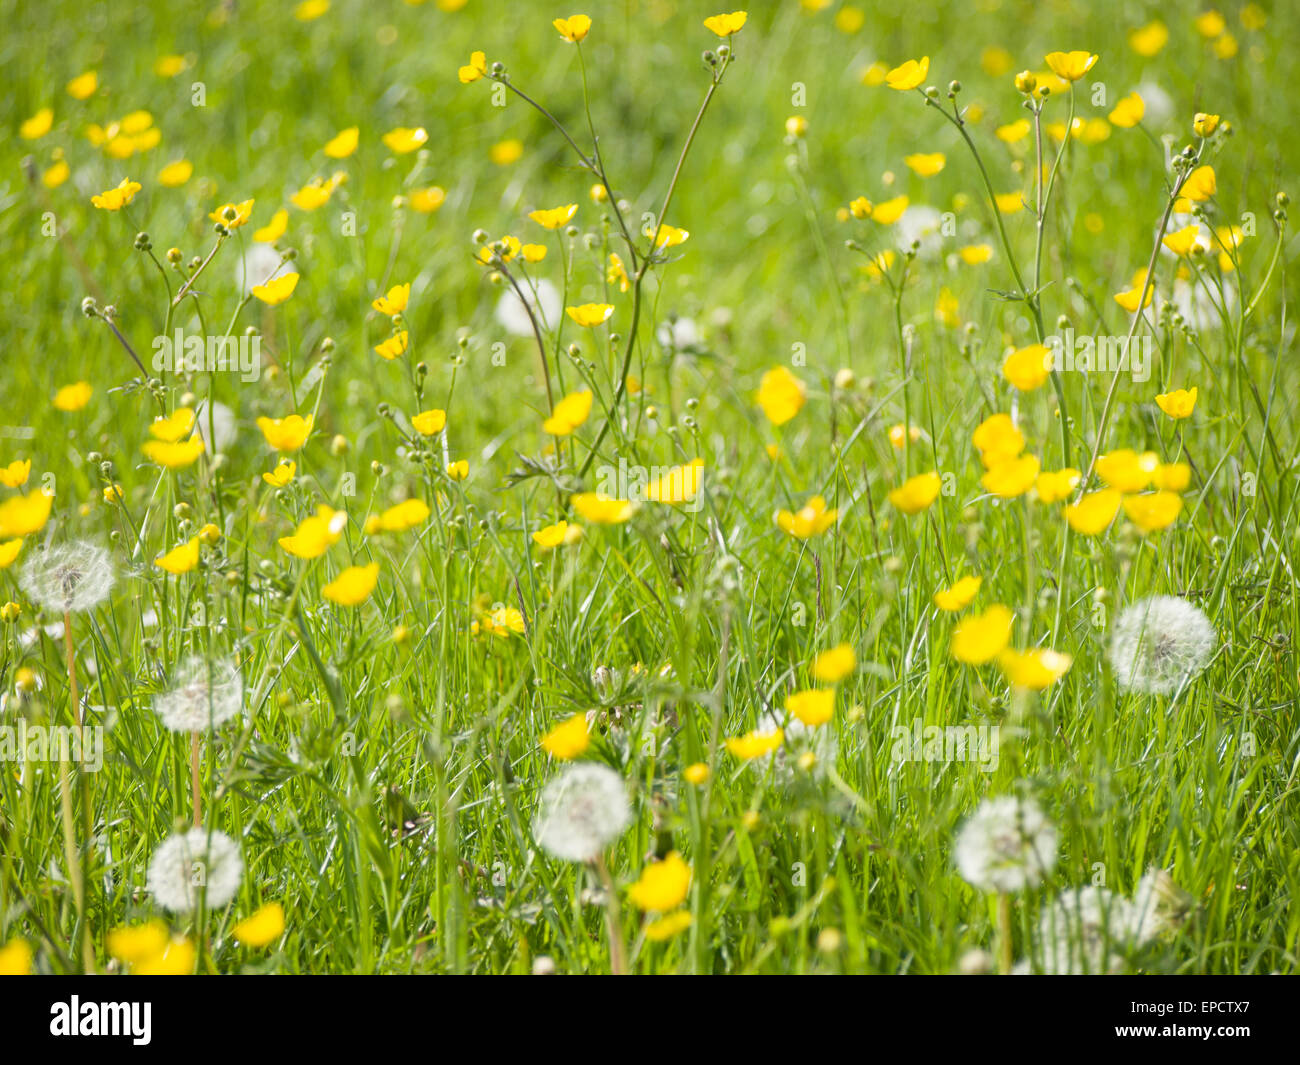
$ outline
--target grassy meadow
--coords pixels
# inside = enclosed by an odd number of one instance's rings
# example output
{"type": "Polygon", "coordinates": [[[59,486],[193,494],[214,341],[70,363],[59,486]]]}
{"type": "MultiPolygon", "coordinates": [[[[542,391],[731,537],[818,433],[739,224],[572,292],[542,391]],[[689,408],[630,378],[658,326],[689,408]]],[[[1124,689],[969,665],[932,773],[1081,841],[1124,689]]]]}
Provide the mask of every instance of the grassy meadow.
{"type": "Polygon", "coordinates": [[[501,0],[1,3],[0,238],[8,279],[0,341],[0,971],[42,973],[1293,973],[1300,969],[1300,745],[1298,432],[1289,199],[1300,162],[1291,76],[1300,12],[1287,4],[855,3],[773,0],[734,14],[691,0],[594,0],[575,11],[501,0]]]}

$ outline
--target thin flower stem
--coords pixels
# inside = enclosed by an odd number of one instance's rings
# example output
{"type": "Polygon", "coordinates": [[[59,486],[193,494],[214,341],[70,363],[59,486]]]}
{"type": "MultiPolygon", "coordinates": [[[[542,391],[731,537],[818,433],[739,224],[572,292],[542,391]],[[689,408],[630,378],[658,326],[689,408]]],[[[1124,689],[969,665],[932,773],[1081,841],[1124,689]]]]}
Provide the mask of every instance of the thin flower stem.
{"type": "Polygon", "coordinates": [[[1003,975],[1009,975],[1013,967],[1013,955],[1011,897],[1005,893],[999,893],[997,902],[998,922],[998,935],[999,949],[998,958],[999,972],[1003,975]]]}
{"type": "Polygon", "coordinates": [[[605,895],[605,911],[609,943],[610,962],[612,975],[626,975],[627,973],[618,902],[617,890],[602,854],[595,859],[594,864],[605,895]]]}
{"type": "Polygon", "coordinates": [[[198,731],[192,731],[191,736],[190,758],[191,766],[191,779],[193,814],[193,826],[199,829],[202,825],[200,767],[200,737],[198,731]]]}

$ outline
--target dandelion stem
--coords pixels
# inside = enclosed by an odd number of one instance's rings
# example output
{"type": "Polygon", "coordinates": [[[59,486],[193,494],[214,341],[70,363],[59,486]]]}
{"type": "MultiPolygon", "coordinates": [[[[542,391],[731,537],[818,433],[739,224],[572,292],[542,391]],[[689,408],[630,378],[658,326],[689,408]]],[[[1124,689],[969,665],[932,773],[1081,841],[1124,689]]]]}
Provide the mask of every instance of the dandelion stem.
{"type": "Polygon", "coordinates": [[[602,853],[595,859],[594,864],[605,894],[605,911],[609,941],[611,971],[612,975],[626,975],[627,973],[621,929],[617,892],[602,853]]]}
{"type": "Polygon", "coordinates": [[[1013,962],[1012,925],[1011,918],[1011,897],[1005,893],[999,893],[997,903],[999,948],[998,955],[999,972],[1003,975],[1008,975],[1012,972],[1013,962]]]}

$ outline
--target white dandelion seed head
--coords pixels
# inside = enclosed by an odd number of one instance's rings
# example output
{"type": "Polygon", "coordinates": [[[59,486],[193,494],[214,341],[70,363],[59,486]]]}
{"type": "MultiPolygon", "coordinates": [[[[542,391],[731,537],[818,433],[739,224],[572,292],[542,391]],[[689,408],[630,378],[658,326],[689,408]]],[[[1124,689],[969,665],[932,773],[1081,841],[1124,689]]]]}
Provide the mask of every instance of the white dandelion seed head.
{"type": "Polygon", "coordinates": [[[954,846],[954,858],[960,875],[973,886],[985,892],[1014,893],[1036,885],[1054,868],[1057,856],[1057,831],[1034,801],[1013,796],[1001,796],[984,800],[959,831],[954,846]]]}
{"type": "Polygon", "coordinates": [[[1114,625],[1109,650],[1109,659],[1120,687],[1129,691],[1153,694],[1171,694],[1196,677],[1207,665],[1218,644],[1218,638],[1209,620],[1201,610],[1184,599],[1172,596],[1156,596],[1136,602],[1121,613],[1114,625]]]}
{"type": "Polygon", "coordinates": [[[1043,973],[1058,975],[1098,974],[1117,971],[1123,963],[1118,951],[1134,943],[1135,916],[1131,902],[1102,887],[1086,886],[1062,892],[1041,914],[1038,927],[1039,967],[1043,973]]]}
{"type": "Polygon", "coordinates": [[[943,241],[941,212],[935,208],[927,205],[912,205],[907,207],[899,218],[896,229],[898,249],[903,252],[909,251],[913,243],[919,243],[918,256],[923,259],[934,259],[941,253],[943,241]]]}
{"type": "Polygon", "coordinates": [[[1183,922],[1190,907],[1191,897],[1175,883],[1169,873],[1162,869],[1150,869],[1139,881],[1135,890],[1131,908],[1132,912],[1131,936],[1136,945],[1142,945],[1178,928],[1183,922]]]}
{"type": "Polygon", "coordinates": [[[518,337],[533,337],[533,331],[527,308],[531,308],[539,319],[539,326],[544,330],[555,328],[559,322],[562,311],[561,295],[555,285],[546,279],[535,282],[535,293],[526,281],[520,281],[520,288],[525,295],[522,302],[512,286],[507,285],[496,306],[495,315],[498,322],[510,335],[518,337]]]}
{"type": "Polygon", "coordinates": [[[208,411],[207,400],[202,400],[195,408],[195,430],[209,450],[217,453],[226,451],[235,441],[238,431],[234,412],[225,404],[218,401],[213,403],[210,416],[208,411]]]}
{"type": "Polygon", "coordinates": [[[206,906],[211,909],[222,907],[233,898],[242,880],[243,864],[238,844],[222,831],[193,828],[171,836],[158,846],[150,862],[147,878],[147,889],[160,906],[174,913],[186,913],[196,909],[201,892],[206,891],[206,906]]]}
{"type": "Polygon", "coordinates": [[[154,708],[166,729],[178,732],[203,731],[209,727],[216,728],[243,711],[243,692],[242,675],[233,661],[223,658],[207,660],[196,656],[185,660],[176,671],[176,688],[155,697],[154,708]]]}
{"type": "Polygon", "coordinates": [[[1173,116],[1175,106],[1173,98],[1163,87],[1153,81],[1147,81],[1138,85],[1136,90],[1143,100],[1145,107],[1145,115],[1151,122],[1157,125],[1162,124],[1173,116]]]}
{"type": "Polygon", "coordinates": [[[543,789],[534,831],[537,843],[554,857],[576,862],[595,860],[631,821],[631,811],[622,777],[612,769],[595,763],[578,763],[566,768],[543,789]]]}
{"type": "Polygon", "coordinates": [[[656,339],[663,348],[674,351],[685,351],[699,348],[702,343],[702,336],[696,321],[689,317],[673,317],[662,321],[656,331],[656,339]]]}
{"type": "Polygon", "coordinates": [[[56,545],[31,554],[22,570],[20,581],[24,591],[32,600],[49,609],[61,613],[86,611],[97,605],[107,597],[115,582],[115,574],[110,554],[103,546],[85,541],[75,541],[56,545]]]}
{"type": "Polygon", "coordinates": [[[236,284],[242,284],[245,296],[250,295],[253,288],[264,284],[269,280],[291,269],[290,264],[284,262],[280,253],[271,245],[259,242],[255,242],[250,244],[240,260],[235,264],[236,284]]]}

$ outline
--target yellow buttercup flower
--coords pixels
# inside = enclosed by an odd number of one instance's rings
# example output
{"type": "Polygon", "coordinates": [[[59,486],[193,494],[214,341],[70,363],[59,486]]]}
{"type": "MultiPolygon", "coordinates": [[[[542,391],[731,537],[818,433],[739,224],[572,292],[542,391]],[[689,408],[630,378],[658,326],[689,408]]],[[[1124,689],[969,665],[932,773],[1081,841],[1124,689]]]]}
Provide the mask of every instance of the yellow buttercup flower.
{"type": "Polygon", "coordinates": [[[323,148],[324,154],[330,158],[341,159],[351,156],[357,149],[359,142],[359,127],[354,126],[342,130],[327,142],[323,148]]]}
{"type": "Polygon", "coordinates": [[[214,222],[221,223],[225,228],[232,230],[242,227],[250,220],[252,211],[255,205],[255,199],[248,199],[239,203],[225,203],[209,214],[209,219],[214,222]]]}
{"type": "Polygon", "coordinates": [[[1130,31],[1128,37],[1130,46],[1139,55],[1145,58],[1150,58],[1157,54],[1166,44],[1169,36],[1167,28],[1163,22],[1157,20],[1130,31]]]}
{"type": "Polygon", "coordinates": [[[1042,471],[1036,479],[1035,488],[1039,501],[1045,504],[1052,504],[1067,499],[1081,479],[1080,471],[1070,466],[1057,471],[1042,471]]]}
{"type": "Polygon", "coordinates": [[[383,143],[395,154],[406,154],[422,146],[428,139],[428,135],[425,129],[421,127],[414,128],[398,127],[384,134],[382,138],[383,143]]]}
{"type": "Polygon", "coordinates": [[[1226,30],[1226,22],[1223,16],[1216,10],[1208,10],[1198,15],[1193,21],[1194,26],[1199,34],[1207,39],[1219,38],[1226,30]]]}
{"type": "Polygon", "coordinates": [[[919,87],[928,75],[930,58],[926,56],[919,60],[908,60],[902,64],[888,71],[885,76],[885,82],[889,87],[901,91],[905,91],[919,87]]]}
{"type": "Polygon", "coordinates": [[[474,51],[472,54],[469,64],[458,67],[458,78],[461,83],[466,84],[474,82],[485,76],[487,72],[486,55],[481,51],[474,51]]]}
{"type": "Polygon", "coordinates": [[[66,160],[60,158],[51,166],[42,173],[41,178],[42,184],[51,189],[61,186],[70,175],[70,168],[66,160]]]}
{"type": "Polygon", "coordinates": [[[963,609],[972,602],[982,584],[982,576],[971,575],[959,579],[953,585],[946,589],[942,589],[934,593],[933,600],[936,607],[947,612],[956,612],[963,609]]]}
{"type": "Polygon", "coordinates": [[[213,523],[205,523],[200,529],[197,536],[200,542],[208,546],[215,546],[221,538],[221,533],[217,525],[213,523]]]}
{"type": "Polygon", "coordinates": [[[1024,209],[1025,205],[1022,194],[1018,192],[995,194],[995,203],[998,210],[1001,214],[1014,214],[1024,209]]]}
{"type": "Polygon", "coordinates": [[[193,164],[187,160],[175,160],[165,166],[158,172],[158,181],[161,186],[171,188],[183,185],[190,180],[193,173],[193,164]]]}
{"type": "Polygon", "coordinates": [[[997,127],[994,135],[1000,140],[1008,144],[1014,144],[1025,138],[1031,131],[1032,125],[1028,119],[1019,119],[1010,123],[997,127]]]}
{"type": "Polygon", "coordinates": [[[544,245],[532,243],[528,243],[521,246],[521,253],[524,259],[529,263],[537,263],[543,261],[547,256],[549,249],[544,245]]]}
{"type": "Polygon", "coordinates": [[[1149,485],[1160,459],[1153,451],[1139,454],[1131,449],[1120,449],[1098,457],[1095,468],[1098,475],[1108,486],[1124,493],[1132,493],[1140,491],[1149,485]]]}
{"type": "Polygon", "coordinates": [[[1065,506],[1064,513],[1070,528],[1082,535],[1094,536],[1099,534],[1109,527],[1119,509],[1123,494],[1113,489],[1104,489],[1085,494],[1078,502],[1065,506]]]}
{"type": "Polygon", "coordinates": [[[311,414],[305,418],[295,413],[282,418],[259,417],[256,423],[269,446],[277,451],[285,452],[296,451],[304,445],[310,434],[315,419],[311,414]]]}
{"type": "Polygon", "coordinates": [[[429,187],[413,190],[408,199],[411,208],[418,213],[428,214],[437,211],[445,201],[445,191],[440,187],[434,185],[429,187]]]}
{"type": "Polygon", "coordinates": [[[540,741],[542,749],[558,760],[565,761],[577,758],[588,749],[590,740],[585,713],[576,713],[547,732],[540,741]]]}
{"type": "Polygon", "coordinates": [[[292,481],[296,473],[296,463],[286,459],[281,459],[273,471],[263,473],[262,478],[265,483],[274,487],[283,487],[292,481]]]}
{"type": "Polygon", "coordinates": [[[390,361],[399,357],[407,350],[409,343],[409,330],[400,330],[389,337],[372,349],[383,358],[390,361]]]}
{"type": "Polygon", "coordinates": [[[1177,256],[1188,256],[1197,245],[1199,237],[1199,226],[1196,222],[1163,237],[1162,244],[1177,256]]]}
{"type": "Polygon", "coordinates": [[[367,535],[374,535],[380,532],[400,533],[416,527],[428,519],[431,513],[429,506],[421,499],[413,497],[388,508],[378,515],[372,516],[366,522],[364,530],[367,535]]]}
{"type": "Polygon", "coordinates": [[[888,500],[895,507],[907,515],[914,515],[930,507],[938,497],[942,487],[942,482],[939,473],[932,471],[911,477],[898,487],[888,492],[888,500]]]}
{"type": "Polygon", "coordinates": [[[377,583],[379,571],[379,563],[372,563],[362,566],[349,566],[342,570],[335,579],[322,587],[322,595],[327,599],[341,606],[354,607],[362,604],[369,598],[377,583]]]}
{"type": "Polygon", "coordinates": [[[446,411],[439,409],[429,409],[413,416],[411,420],[413,428],[423,436],[432,436],[442,431],[446,424],[446,411]]]}
{"type": "Polygon", "coordinates": [[[1110,123],[1119,128],[1131,128],[1137,125],[1145,115],[1145,104],[1140,94],[1134,91],[1119,100],[1108,116],[1110,123]]]}
{"type": "Polygon", "coordinates": [[[329,10],[330,5],[329,0],[303,0],[294,7],[294,16],[298,21],[307,22],[320,18],[329,10]]]}
{"type": "Polygon", "coordinates": [[[284,209],[279,209],[275,213],[268,224],[255,230],[253,234],[253,240],[262,243],[271,244],[278,240],[287,231],[288,211],[284,209]]]}
{"type": "Polygon", "coordinates": [[[408,305],[411,285],[407,283],[391,287],[386,295],[378,297],[372,301],[372,307],[377,311],[390,317],[404,312],[408,305]]]}
{"type": "Polygon", "coordinates": [[[42,491],[35,491],[25,495],[16,495],[0,503],[0,539],[23,537],[41,530],[47,522],[52,508],[53,497],[42,491]]]}
{"type": "Polygon", "coordinates": [[[144,958],[131,966],[131,971],[134,975],[149,976],[173,976],[193,974],[196,957],[195,947],[189,938],[181,936],[174,936],[159,953],[144,958]]]}
{"type": "Polygon", "coordinates": [[[1162,411],[1171,418],[1176,420],[1185,419],[1193,413],[1197,401],[1198,389],[1195,385],[1192,389],[1177,389],[1166,393],[1158,394],[1155,398],[1157,404],[1162,411]]]}
{"type": "Polygon", "coordinates": [[[571,43],[578,43],[585,39],[592,25],[592,21],[586,14],[577,14],[564,18],[553,19],[553,25],[560,34],[563,39],[571,43]]]}
{"type": "Polygon", "coordinates": [[[651,480],[645,490],[645,499],[656,502],[675,504],[693,501],[699,493],[704,466],[704,460],[697,458],[688,463],[668,469],[651,480]]]}
{"type": "Polygon", "coordinates": [[[940,151],[932,153],[921,153],[908,155],[904,159],[905,164],[920,177],[928,177],[936,175],[943,170],[946,164],[946,155],[940,151]]]}
{"type": "Polygon", "coordinates": [[[31,460],[16,460],[0,468],[0,485],[11,488],[21,487],[26,484],[30,476],[31,460]]]}
{"type": "Polygon", "coordinates": [[[757,396],[757,402],[770,422],[777,426],[786,424],[801,410],[806,401],[806,389],[802,381],[785,367],[778,365],[763,374],[757,396]]]}
{"type": "Polygon", "coordinates": [[[1162,530],[1172,524],[1182,511],[1184,506],[1182,497],[1172,491],[1158,491],[1154,493],[1124,496],[1123,505],[1126,516],[1144,533],[1162,530]]]}
{"type": "Polygon", "coordinates": [[[1185,491],[1190,483],[1191,468],[1187,463],[1160,463],[1153,472],[1152,483],[1153,487],[1161,491],[1180,492],[1185,491]]]}
{"type": "Polygon", "coordinates": [[[5,569],[12,565],[19,555],[24,542],[23,537],[17,537],[0,543],[0,569],[5,569]]]}
{"type": "Polygon", "coordinates": [[[683,777],[690,783],[694,785],[699,786],[706,782],[712,774],[709,767],[706,763],[698,762],[690,765],[683,770],[683,777]]]}
{"type": "Polygon", "coordinates": [[[963,622],[954,630],[950,644],[950,652],[958,661],[970,665],[981,665],[992,661],[1007,645],[1010,639],[1014,618],[1013,612],[1005,606],[996,603],[981,614],[973,616],[963,622]]]}
{"type": "Polygon", "coordinates": [[[581,517],[593,524],[620,524],[629,520],[635,510],[635,505],[630,501],[611,497],[603,493],[593,492],[585,492],[572,495],[570,502],[581,517]]]}
{"type": "Polygon", "coordinates": [[[753,730],[743,736],[730,738],[725,741],[727,749],[734,757],[743,760],[749,760],[766,755],[780,747],[784,740],[784,731],[779,728],[764,731],[753,730]]]}
{"type": "Polygon", "coordinates": [[[302,187],[290,196],[290,202],[301,210],[312,211],[317,209],[329,201],[335,186],[332,182],[324,180],[318,178],[302,187]]]}
{"type": "Polygon", "coordinates": [[[53,119],[53,109],[46,107],[39,110],[29,118],[23,121],[19,128],[20,137],[26,140],[36,140],[48,133],[52,127],[53,119]]]}
{"type": "Polygon", "coordinates": [[[1193,130],[1199,137],[1208,137],[1217,129],[1220,123],[1220,116],[1216,114],[1210,114],[1202,112],[1197,112],[1194,117],[1193,124],[1193,130]]]}
{"type": "Polygon", "coordinates": [[[149,427],[150,435],[159,440],[170,442],[176,442],[188,436],[191,432],[195,423],[195,415],[193,409],[186,407],[179,407],[171,415],[156,417],[149,427]]]}
{"type": "Polygon", "coordinates": [[[265,904],[248,917],[240,921],[232,928],[231,933],[236,940],[245,946],[255,948],[268,946],[282,935],[285,929],[285,923],[283,907],[278,901],[265,904]]]}
{"type": "Polygon", "coordinates": [[[647,226],[643,231],[645,236],[654,240],[656,249],[660,250],[681,245],[689,239],[690,231],[661,222],[657,235],[653,226],[647,226]]]}
{"type": "Polygon", "coordinates": [[[528,217],[548,230],[558,230],[572,219],[578,208],[576,202],[551,208],[535,210],[529,213],[528,217]]]}
{"type": "Polygon", "coordinates": [[[1072,656],[1049,649],[1034,649],[1022,652],[1007,648],[998,655],[998,664],[1008,682],[1014,687],[1037,691],[1044,690],[1063,676],[1072,665],[1072,656]]]}
{"type": "Polygon", "coordinates": [[[1058,77],[1070,82],[1075,82],[1084,76],[1097,62],[1098,56],[1085,51],[1058,52],[1049,53],[1045,58],[1047,64],[1058,77]]]}
{"type": "Polygon", "coordinates": [[[581,526],[563,520],[542,528],[532,533],[532,541],[544,550],[551,550],[557,547],[570,545],[576,543],[582,539],[583,531],[581,526]]]}
{"type": "Polygon", "coordinates": [[[819,654],[813,663],[812,672],[815,679],[828,683],[837,683],[851,675],[856,668],[857,658],[853,646],[848,643],[842,643],[819,654]]]}
{"type": "Polygon", "coordinates": [[[132,202],[136,192],[140,191],[141,187],[140,183],[124,178],[117,187],[108,190],[91,198],[92,205],[100,209],[111,211],[118,211],[132,202]]]}
{"type": "Polygon", "coordinates": [[[705,19],[703,25],[719,37],[724,38],[737,33],[745,24],[747,20],[747,12],[742,10],[711,16],[705,19]]]}
{"type": "Polygon", "coordinates": [[[665,912],[676,908],[686,899],[692,878],[691,868],[676,851],[672,851],[663,859],[646,865],[637,881],[629,888],[629,896],[634,904],[643,911],[665,912]]]}
{"type": "Polygon", "coordinates": [[[1124,310],[1130,313],[1136,313],[1140,300],[1143,308],[1150,306],[1154,293],[1153,287],[1145,285],[1145,280],[1128,290],[1114,294],[1113,298],[1124,310]],[[1145,291],[1145,301],[1142,300],[1145,291]]]}
{"type": "Polygon", "coordinates": [[[827,509],[823,497],[819,495],[809,498],[802,508],[795,512],[784,509],[778,510],[775,516],[775,522],[782,531],[795,538],[805,540],[822,534],[835,524],[839,512],[835,509],[827,509]]]}
{"type": "Polygon", "coordinates": [[[1025,436],[1015,425],[1009,414],[997,413],[984,420],[975,430],[972,435],[972,442],[980,453],[981,460],[987,469],[1019,455],[1025,446],[1025,436]]]}
{"type": "Polygon", "coordinates": [[[300,275],[294,271],[274,278],[265,283],[252,287],[252,295],[269,306],[276,306],[288,300],[296,288],[300,275]]]}
{"type": "Polygon", "coordinates": [[[550,416],[544,420],[542,428],[545,432],[554,436],[567,436],[587,421],[592,406],[593,394],[589,389],[567,394],[555,406],[550,416]]]}
{"type": "Polygon", "coordinates": [[[597,326],[607,321],[613,313],[614,309],[613,305],[597,303],[590,303],[578,306],[566,308],[566,313],[577,325],[588,328],[597,326]]]}
{"type": "Polygon", "coordinates": [[[1005,460],[991,467],[981,478],[981,486],[987,491],[1002,498],[1015,498],[1027,492],[1034,486],[1040,470],[1039,460],[1034,456],[1030,455],[1005,460]]]}
{"type": "Polygon", "coordinates": [[[989,261],[993,255],[993,248],[985,243],[965,246],[958,251],[960,259],[968,265],[979,265],[989,261]]]}
{"type": "Polygon", "coordinates": [[[83,380],[76,383],[59,388],[52,401],[55,409],[65,412],[75,412],[81,410],[88,404],[93,392],[92,386],[83,380]]]}
{"type": "Polygon", "coordinates": [[[792,693],[785,699],[785,709],[805,725],[812,727],[823,725],[833,717],[835,694],[835,689],[808,689],[792,693]]]}
{"type": "Polygon", "coordinates": [[[170,442],[158,440],[149,440],[143,444],[141,450],[156,465],[172,470],[182,469],[192,465],[205,450],[203,438],[196,434],[184,442],[170,442]]]}
{"type": "Polygon", "coordinates": [[[468,476],[469,468],[468,461],[463,459],[446,463],[445,472],[448,478],[456,482],[464,481],[468,476]]]}
{"type": "Polygon", "coordinates": [[[908,196],[899,196],[874,205],[871,210],[870,216],[871,220],[882,225],[892,225],[900,219],[910,203],[908,196]]]}
{"type": "Polygon", "coordinates": [[[1003,376],[1019,391],[1026,392],[1035,390],[1043,385],[1049,379],[1052,356],[1051,350],[1042,344],[1032,344],[1012,352],[1005,360],[1002,367],[1003,376]]]}
{"type": "Polygon", "coordinates": [[[347,514],[322,504],[317,509],[316,513],[301,521],[291,536],[279,538],[278,543],[288,553],[301,559],[313,559],[321,556],[340,538],[347,521],[347,514]]]}
{"type": "Polygon", "coordinates": [[[691,926],[693,922],[693,918],[689,910],[682,909],[657,919],[646,924],[642,932],[648,942],[663,942],[679,934],[691,926]]]}
{"type": "Polygon", "coordinates": [[[156,558],[155,565],[167,572],[174,575],[179,575],[190,572],[198,565],[200,550],[199,538],[197,536],[156,558]]]}
{"type": "Polygon", "coordinates": [[[1214,196],[1217,191],[1217,180],[1215,172],[1212,166],[1207,164],[1198,167],[1190,172],[1187,176],[1179,190],[1181,199],[1194,203],[1205,202],[1214,196]]]}
{"type": "Polygon", "coordinates": [[[76,100],[84,100],[94,94],[98,87],[98,74],[92,70],[75,77],[66,84],[66,92],[76,100]]]}
{"type": "Polygon", "coordinates": [[[120,927],[110,930],[106,938],[106,946],[110,955],[118,960],[133,966],[161,955],[168,946],[170,936],[166,924],[159,918],[140,924],[120,927]]]}
{"type": "Polygon", "coordinates": [[[523,156],[524,150],[523,143],[514,137],[494,144],[489,150],[489,158],[495,165],[506,166],[518,161],[523,156]]]}

